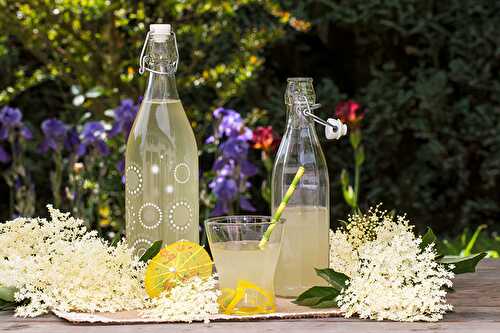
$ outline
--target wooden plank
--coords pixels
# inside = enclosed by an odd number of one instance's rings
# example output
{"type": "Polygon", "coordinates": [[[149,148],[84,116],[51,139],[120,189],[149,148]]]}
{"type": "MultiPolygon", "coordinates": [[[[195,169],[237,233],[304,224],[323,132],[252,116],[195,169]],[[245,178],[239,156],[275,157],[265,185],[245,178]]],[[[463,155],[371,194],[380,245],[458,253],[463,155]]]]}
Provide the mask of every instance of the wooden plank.
{"type": "Polygon", "coordinates": [[[76,325],[68,323],[52,315],[48,315],[33,319],[16,318],[10,313],[0,313],[0,331],[39,332],[57,333],[61,332],[118,333],[130,333],[139,331],[143,333],[194,332],[231,333],[236,332],[263,333],[281,332],[292,333],[308,331],[334,333],[348,331],[354,333],[361,332],[365,333],[376,332],[380,333],[405,332],[423,332],[428,331],[439,332],[468,333],[474,331],[500,333],[500,261],[486,260],[480,264],[477,273],[460,275],[454,281],[456,292],[449,295],[449,302],[455,306],[455,311],[446,315],[444,320],[437,323],[413,323],[379,322],[349,318],[333,318],[302,320],[284,320],[249,322],[221,322],[205,324],[166,324],[134,325],[76,325]]]}

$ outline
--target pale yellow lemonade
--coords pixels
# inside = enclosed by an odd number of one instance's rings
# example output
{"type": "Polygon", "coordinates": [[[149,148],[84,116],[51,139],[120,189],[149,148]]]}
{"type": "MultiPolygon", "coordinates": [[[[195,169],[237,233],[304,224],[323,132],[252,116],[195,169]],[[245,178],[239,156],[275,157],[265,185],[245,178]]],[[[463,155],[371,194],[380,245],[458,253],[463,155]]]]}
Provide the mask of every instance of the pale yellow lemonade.
{"type": "Polygon", "coordinates": [[[295,297],[311,287],[319,285],[326,285],[324,280],[316,275],[315,268],[326,268],[329,264],[329,213],[327,207],[303,206],[292,206],[285,209],[282,216],[285,219],[282,245],[275,278],[276,295],[284,297],[295,297]]]}
{"type": "Polygon", "coordinates": [[[194,135],[179,99],[166,99],[143,101],[133,126],[127,143],[126,164],[126,218],[127,222],[126,235],[129,246],[133,247],[136,254],[141,255],[155,240],[163,240],[164,245],[183,239],[198,243],[199,234],[198,217],[198,153],[194,135]]]}
{"type": "Polygon", "coordinates": [[[230,241],[228,242],[219,242],[211,244],[211,249],[219,278],[220,289],[222,294],[219,300],[222,313],[244,315],[262,313],[270,313],[275,311],[275,304],[273,278],[280,250],[279,243],[269,243],[262,249],[258,248],[259,241],[230,241]]]}

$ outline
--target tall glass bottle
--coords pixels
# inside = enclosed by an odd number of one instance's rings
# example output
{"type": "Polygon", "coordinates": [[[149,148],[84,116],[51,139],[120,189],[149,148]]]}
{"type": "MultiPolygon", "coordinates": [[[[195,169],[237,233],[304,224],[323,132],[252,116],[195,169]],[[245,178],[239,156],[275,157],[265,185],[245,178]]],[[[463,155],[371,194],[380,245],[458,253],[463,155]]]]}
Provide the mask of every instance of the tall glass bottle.
{"type": "Polygon", "coordinates": [[[126,235],[129,246],[133,247],[136,254],[141,255],[155,240],[163,240],[165,245],[181,239],[199,242],[199,222],[198,153],[195,137],[178,95],[175,78],[178,60],[178,54],[175,36],[168,24],[151,25],[141,56],[141,65],[140,72],[149,71],[148,85],[138,113],[131,130],[126,149],[126,235]]]}
{"type": "Polygon", "coordinates": [[[283,297],[295,297],[312,286],[324,284],[321,278],[317,277],[314,268],[324,268],[329,266],[329,179],[326,161],[318,139],[312,117],[305,115],[304,111],[310,110],[307,105],[311,106],[315,103],[316,97],[311,78],[289,78],[285,95],[285,102],[287,110],[287,127],[277,154],[272,175],[272,208],[274,213],[300,165],[305,166],[305,172],[298,185],[283,214],[286,221],[281,251],[275,278],[276,294],[283,297]]]}

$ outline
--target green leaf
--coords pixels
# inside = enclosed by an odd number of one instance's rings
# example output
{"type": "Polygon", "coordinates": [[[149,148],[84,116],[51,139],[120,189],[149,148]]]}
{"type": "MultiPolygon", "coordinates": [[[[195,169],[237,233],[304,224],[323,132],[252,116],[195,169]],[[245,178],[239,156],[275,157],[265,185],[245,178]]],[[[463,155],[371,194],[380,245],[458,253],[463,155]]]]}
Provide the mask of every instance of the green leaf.
{"type": "Polygon", "coordinates": [[[340,292],[335,289],[330,287],[315,286],[307,290],[297,297],[297,299],[293,301],[293,303],[304,306],[313,306],[319,304],[324,298],[326,301],[325,297],[331,297],[336,298],[340,292]]]}
{"type": "Polygon", "coordinates": [[[348,188],[347,187],[349,184],[349,176],[348,172],[344,169],[342,169],[340,176],[340,180],[342,187],[348,188]]]}
{"type": "Polygon", "coordinates": [[[340,291],[346,287],[346,283],[349,279],[349,277],[342,273],[337,272],[330,268],[320,269],[315,268],[316,274],[325,280],[335,289],[340,292],[340,291]]]}
{"type": "Polygon", "coordinates": [[[148,250],[146,250],[139,260],[143,262],[147,262],[148,261],[158,254],[162,247],[162,242],[160,239],[152,244],[148,250]]]}
{"type": "Polygon", "coordinates": [[[359,146],[355,151],[355,162],[356,166],[360,166],[364,163],[365,159],[365,155],[364,151],[363,146],[359,146]]]}
{"type": "Polygon", "coordinates": [[[273,166],[273,160],[271,158],[265,157],[267,158],[263,158],[262,161],[265,168],[268,172],[272,172],[273,166]]]}
{"type": "Polygon", "coordinates": [[[355,130],[350,133],[349,137],[351,145],[354,149],[355,150],[357,149],[361,142],[361,131],[357,130],[355,130]]]}
{"type": "Polygon", "coordinates": [[[426,232],[422,237],[422,241],[420,245],[420,247],[423,251],[429,245],[436,242],[437,238],[434,233],[430,227],[428,227],[426,232]]]}
{"type": "Polygon", "coordinates": [[[350,185],[345,188],[342,188],[344,198],[346,202],[350,207],[354,207],[355,206],[355,202],[354,193],[352,186],[351,187],[350,185]]]}
{"type": "Polygon", "coordinates": [[[0,311],[8,311],[16,309],[17,303],[13,302],[8,302],[0,299],[0,311]]]}
{"type": "Polygon", "coordinates": [[[487,225],[483,225],[485,224],[478,226],[468,243],[466,247],[461,254],[464,256],[468,256],[470,255],[475,244],[482,230],[487,228],[487,225]]]}
{"type": "Polygon", "coordinates": [[[451,270],[456,274],[459,274],[471,272],[475,272],[476,265],[485,257],[487,253],[483,252],[475,254],[464,257],[458,256],[444,256],[436,261],[440,263],[446,265],[452,265],[456,266],[451,270]]]}
{"type": "Polygon", "coordinates": [[[336,302],[336,297],[332,298],[334,299],[330,299],[320,300],[318,304],[311,306],[313,308],[327,308],[338,307],[337,300],[336,302]]]}
{"type": "Polygon", "coordinates": [[[261,194],[264,200],[269,203],[271,202],[272,195],[271,194],[271,187],[270,187],[268,182],[267,181],[263,181],[261,187],[261,194]]]}
{"type": "Polygon", "coordinates": [[[15,288],[9,287],[0,286],[0,300],[2,300],[6,302],[15,302],[15,299],[14,294],[15,294],[17,290],[15,288]]]}
{"type": "Polygon", "coordinates": [[[338,307],[337,301],[336,301],[338,296],[340,293],[340,291],[338,291],[338,293],[325,296],[320,299],[317,304],[310,306],[313,308],[325,308],[338,307]]]}

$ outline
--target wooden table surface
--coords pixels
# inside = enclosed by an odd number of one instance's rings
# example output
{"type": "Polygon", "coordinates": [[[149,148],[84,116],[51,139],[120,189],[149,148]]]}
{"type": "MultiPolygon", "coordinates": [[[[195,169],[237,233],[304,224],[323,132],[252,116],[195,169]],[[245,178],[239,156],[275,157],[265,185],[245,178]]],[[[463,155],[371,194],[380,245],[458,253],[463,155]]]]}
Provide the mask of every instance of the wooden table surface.
{"type": "Polygon", "coordinates": [[[247,332],[257,332],[261,333],[276,332],[292,333],[297,332],[325,332],[332,333],[337,332],[362,333],[377,332],[452,332],[456,333],[489,332],[500,333],[500,260],[485,260],[479,265],[477,273],[460,275],[454,280],[455,293],[449,294],[449,302],[455,307],[455,311],[446,315],[443,321],[435,323],[414,323],[380,322],[364,320],[353,318],[347,319],[341,318],[261,321],[253,322],[221,322],[185,324],[113,325],[77,325],[69,323],[52,315],[48,315],[33,319],[17,318],[6,312],[0,313],[0,331],[57,333],[62,332],[81,332],[94,333],[108,332],[112,333],[139,332],[143,333],[156,332],[222,332],[226,333],[247,332]]]}

